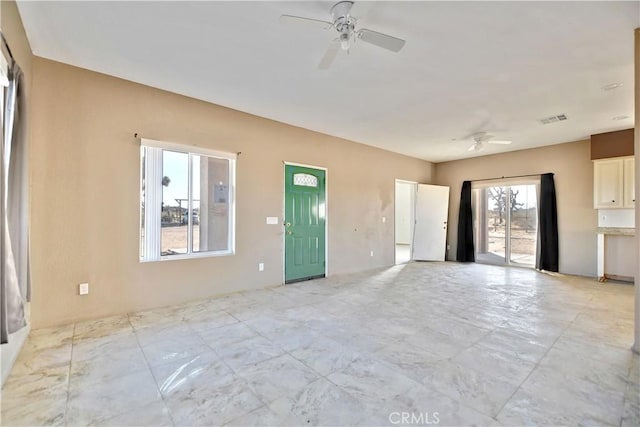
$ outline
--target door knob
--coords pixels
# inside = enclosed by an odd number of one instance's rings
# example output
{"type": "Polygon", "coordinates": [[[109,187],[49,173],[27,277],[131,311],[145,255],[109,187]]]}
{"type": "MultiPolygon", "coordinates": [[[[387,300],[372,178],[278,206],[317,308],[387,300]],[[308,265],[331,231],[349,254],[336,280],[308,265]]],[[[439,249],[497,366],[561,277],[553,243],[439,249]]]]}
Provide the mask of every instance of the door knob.
{"type": "Polygon", "coordinates": [[[289,230],[285,233],[287,233],[287,235],[292,235],[292,231],[289,230]]]}
{"type": "Polygon", "coordinates": [[[286,227],[290,227],[291,225],[291,223],[290,222],[286,222],[285,225],[286,227]]]}

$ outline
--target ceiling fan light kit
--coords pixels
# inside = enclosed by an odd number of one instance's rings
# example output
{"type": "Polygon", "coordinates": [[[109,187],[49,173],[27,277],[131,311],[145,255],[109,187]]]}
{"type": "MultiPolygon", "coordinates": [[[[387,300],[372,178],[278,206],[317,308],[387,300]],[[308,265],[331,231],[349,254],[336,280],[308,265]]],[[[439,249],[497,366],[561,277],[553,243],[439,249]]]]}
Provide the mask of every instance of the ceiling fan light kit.
{"type": "Polygon", "coordinates": [[[507,145],[513,142],[510,140],[496,140],[494,135],[491,135],[486,132],[478,132],[469,136],[474,140],[474,143],[469,147],[467,151],[473,152],[477,152],[482,151],[485,147],[485,143],[500,145],[507,145]]]}
{"type": "Polygon", "coordinates": [[[327,49],[318,66],[319,69],[327,69],[331,66],[340,49],[347,52],[358,39],[378,47],[397,53],[403,48],[406,41],[389,35],[364,28],[356,30],[358,19],[350,14],[354,3],[353,1],[342,1],[333,5],[329,11],[332,21],[328,21],[291,15],[282,15],[279,20],[284,23],[289,23],[304,24],[308,26],[312,26],[320,27],[326,30],[332,28],[338,33],[338,37],[334,39],[327,49]]]}

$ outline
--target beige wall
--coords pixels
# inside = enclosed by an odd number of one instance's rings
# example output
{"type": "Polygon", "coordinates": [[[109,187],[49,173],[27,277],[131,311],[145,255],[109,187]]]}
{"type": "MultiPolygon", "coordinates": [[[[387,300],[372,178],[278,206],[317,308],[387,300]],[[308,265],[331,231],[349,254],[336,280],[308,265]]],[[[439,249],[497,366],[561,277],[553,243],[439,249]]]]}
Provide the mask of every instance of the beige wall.
{"type": "Polygon", "coordinates": [[[589,141],[581,141],[571,143],[455,161],[440,163],[436,165],[436,184],[450,186],[451,192],[449,218],[448,243],[450,247],[447,253],[448,259],[456,260],[458,214],[461,185],[464,180],[475,180],[495,177],[545,173],[550,172],[554,173],[557,194],[560,260],[560,272],[564,273],[591,276],[596,276],[596,245],[597,211],[593,209],[593,167],[590,158],[590,148],[589,141]]]}
{"type": "Polygon", "coordinates": [[[33,64],[32,185],[32,228],[33,326],[39,327],[177,303],[211,295],[282,284],[283,255],[282,226],[265,225],[266,216],[283,216],[283,161],[328,167],[328,263],[329,275],[394,264],[393,198],[395,178],[432,183],[433,164],[257,117],[152,88],[36,57],[33,64]],[[237,252],[235,256],[147,263],[138,263],[139,219],[139,144],[133,137],[136,132],[147,138],[177,142],[231,152],[242,152],[237,162],[237,252]],[[78,283],[90,282],[90,295],[78,297],[78,283]],[[257,262],[265,262],[265,272],[258,272],[257,262]]]}

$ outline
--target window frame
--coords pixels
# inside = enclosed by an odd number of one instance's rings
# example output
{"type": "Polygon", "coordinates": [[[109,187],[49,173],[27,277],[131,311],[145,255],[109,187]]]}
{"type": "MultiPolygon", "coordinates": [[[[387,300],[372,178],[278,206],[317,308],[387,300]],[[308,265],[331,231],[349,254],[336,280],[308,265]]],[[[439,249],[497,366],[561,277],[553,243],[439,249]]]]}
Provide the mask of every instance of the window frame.
{"type": "Polygon", "coordinates": [[[211,257],[235,255],[236,193],[236,168],[237,154],[171,142],[140,138],[140,183],[139,188],[141,192],[139,203],[139,247],[138,256],[141,263],[211,257]],[[227,250],[192,252],[192,223],[193,219],[192,208],[192,187],[193,183],[192,168],[193,156],[201,156],[229,160],[229,192],[228,246],[227,250]],[[146,211],[151,204],[147,202],[150,198],[157,203],[162,201],[162,186],[158,183],[159,195],[157,190],[151,197],[148,187],[150,169],[149,164],[149,156],[144,154],[147,148],[161,151],[159,158],[156,151],[156,173],[159,169],[162,176],[163,152],[167,151],[188,154],[188,193],[187,254],[161,255],[161,237],[162,229],[160,220],[161,210],[154,209],[150,212],[146,211]],[[153,247],[153,255],[149,254],[149,247],[153,247]],[[142,194],[142,188],[143,182],[147,187],[142,194]],[[143,202],[145,207],[143,216],[143,202]]]}

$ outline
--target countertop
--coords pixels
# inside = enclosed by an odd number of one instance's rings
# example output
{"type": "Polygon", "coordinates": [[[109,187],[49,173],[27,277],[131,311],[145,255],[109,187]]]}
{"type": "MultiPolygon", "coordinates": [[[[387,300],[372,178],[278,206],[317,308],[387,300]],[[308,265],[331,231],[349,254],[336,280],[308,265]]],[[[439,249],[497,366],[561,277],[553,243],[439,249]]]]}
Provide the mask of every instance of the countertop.
{"type": "Polygon", "coordinates": [[[630,236],[635,236],[635,228],[610,227],[597,227],[597,234],[613,235],[630,236]]]}

